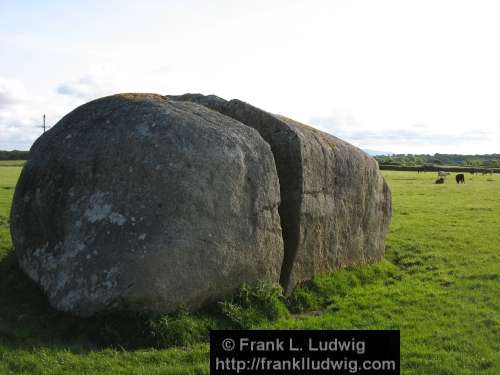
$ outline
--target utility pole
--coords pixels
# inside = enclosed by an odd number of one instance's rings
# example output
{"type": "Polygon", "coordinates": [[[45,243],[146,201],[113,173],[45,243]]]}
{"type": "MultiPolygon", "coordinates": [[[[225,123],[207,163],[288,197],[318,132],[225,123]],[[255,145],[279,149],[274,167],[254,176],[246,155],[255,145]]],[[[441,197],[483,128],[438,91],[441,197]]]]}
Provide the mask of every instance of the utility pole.
{"type": "Polygon", "coordinates": [[[46,123],[46,116],[47,115],[43,114],[43,122],[41,126],[38,126],[43,129],[43,133],[45,133],[48,128],[50,128],[50,126],[47,126],[46,123]]]}

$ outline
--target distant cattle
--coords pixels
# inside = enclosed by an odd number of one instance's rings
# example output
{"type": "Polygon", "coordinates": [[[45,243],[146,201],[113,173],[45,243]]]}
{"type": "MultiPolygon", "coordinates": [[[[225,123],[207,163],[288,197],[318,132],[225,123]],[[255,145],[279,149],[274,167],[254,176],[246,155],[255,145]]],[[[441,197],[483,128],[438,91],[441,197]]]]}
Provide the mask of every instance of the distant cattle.
{"type": "Polygon", "coordinates": [[[482,175],[486,175],[488,174],[493,175],[493,170],[483,170],[482,173],[482,175]]]}
{"type": "Polygon", "coordinates": [[[445,179],[449,174],[450,176],[450,172],[440,171],[438,173],[438,178],[442,178],[445,179]]]}
{"type": "Polygon", "coordinates": [[[465,179],[464,174],[457,174],[456,176],[456,180],[457,184],[461,183],[465,183],[465,179]]]}
{"type": "Polygon", "coordinates": [[[435,184],[444,184],[445,179],[443,177],[439,177],[435,182],[435,184]]]}

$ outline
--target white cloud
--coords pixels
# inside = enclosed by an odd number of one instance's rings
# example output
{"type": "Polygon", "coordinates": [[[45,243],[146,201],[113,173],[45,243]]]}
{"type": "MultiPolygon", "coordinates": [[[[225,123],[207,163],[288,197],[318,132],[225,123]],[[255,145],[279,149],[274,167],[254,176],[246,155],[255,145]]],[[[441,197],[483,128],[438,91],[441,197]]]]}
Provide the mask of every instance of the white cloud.
{"type": "Polygon", "coordinates": [[[88,100],[96,98],[102,95],[103,91],[99,84],[94,80],[91,76],[87,75],[75,81],[71,81],[62,83],[58,86],[56,90],[58,94],[74,97],[80,99],[84,99],[88,100]]]}
{"type": "Polygon", "coordinates": [[[232,2],[228,0],[174,2],[170,1],[150,1],[146,7],[141,3],[123,0],[119,3],[90,0],[83,5],[73,2],[30,5],[30,15],[14,1],[8,7],[17,10],[2,25],[0,36],[0,55],[10,57],[0,61],[0,70],[4,76],[14,77],[23,82],[28,91],[12,82],[0,86],[3,140],[7,129],[22,121],[39,122],[44,112],[53,123],[74,107],[99,96],[120,92],[155,92],[163,94],[181,94],[185,92],[213,93],[227,99],[238,98],[270,111],[311,123],[364,147],[400,152],[498,152],[500,111],[500,51],[497,47],[500,28],[497,18],[500,6],[496,1],[453,1],[341,0],[232,2]],[[62,22],[46,23],[46,19],[58,19],[62,22]]]}
{"type": "Polygon", "coordinates": [[[38,131],[35,126],[37,122],[35,115],[30,109],[25,88],[19,81],[5,79],[0,77],[0,148],[20,148],[25,149],[35,138],[38,131]]]}
{"type": "Polygon", "coordinates": [[[9,107],[20,103],[26,94],[23,86],[17,81],[4,79],[0,77],[0,110],[5,109],[9,107]]]}
{"type": "Polygon", "coordinates": [[[57,121],[67,112],[75,106],[72,102],[58,101],[54,95],[49,94],[45,97],[38,96],[29,92],[23,82],[16,80],[7,79],[0,77],[0,149],[16,149],[27,150],[38,136],[42,133],[43,114],[46,114],[47,122],[47,126],[51,126],[57,121]]]}
{"type": "Polygon", "coordinates": [[[312,118],[309,123],[326,132],[334,135],[364,149],[375,149],[387,152],[402,153],[462,153],[466,154],[485,153],[493,153],[497,152],[500,139],[500,126],[493,129],[483,129],[479,127],[464,130],[433,127],[427,124],[413,124],[404,128],[393,127],[373,128],[362,126],[352,114],[347,111],[340,111],[332,116],[312,118]]]}

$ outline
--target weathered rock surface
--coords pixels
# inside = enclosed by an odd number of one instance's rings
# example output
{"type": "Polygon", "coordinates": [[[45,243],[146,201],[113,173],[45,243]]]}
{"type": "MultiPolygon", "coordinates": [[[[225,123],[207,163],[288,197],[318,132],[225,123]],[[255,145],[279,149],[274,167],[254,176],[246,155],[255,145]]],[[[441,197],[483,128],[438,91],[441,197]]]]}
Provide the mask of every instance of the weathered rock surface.
{"type": "Polygon", "coordinates": [[[385,247],[384,243],[391,216],[391,193],[380,172],[375,160],[357,148],[335,137],[282,116],[274,115],[238,100],[227,101],[212,95],[187,94],[180,96],[169,96],[174,99],[199,103],[237,120],[257,130],[272,147],[280,182],[281,196],[280,214],[285,248],[285,254],[281,275],[281,284],[289,292],[298,282],[312,278],[316,274],[329,272],[344,266],[367,263],[382,259],[385,247]]]}
{"type": "MultiPolygon", "coordinates": [[[[16,189],[11,216],[11,230],[16,253],[23,270],[42,287],[54,308],[83,316],[114,307],[166,312],[182,307],[194,309],[234,291],[244,282],[278,281],[283,259],[283,244],[278,207],[280,200],[279,182],[271,149],[257,131],[229,117],[192,102],[178,101],[151,94],[123,94],[100,99],[81,106],[65,117],[34,144],[16,189]]],[[[353,193],[342,198],[359,198],[353,193]]]]}

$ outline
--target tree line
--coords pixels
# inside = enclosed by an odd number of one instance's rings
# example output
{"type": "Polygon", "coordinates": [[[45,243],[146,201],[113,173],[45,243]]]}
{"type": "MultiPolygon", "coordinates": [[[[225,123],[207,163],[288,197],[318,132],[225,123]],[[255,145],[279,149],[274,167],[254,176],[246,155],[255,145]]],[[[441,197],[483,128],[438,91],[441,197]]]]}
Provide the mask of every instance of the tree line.
{"type": "MultiPolygon", "coordinates": [[[[384,156],[374,156],[380,165],[409,166],[440,165],[486,168],[500,168],[500,154],[469,155],[457,154],[437,154],[432,155],[424,154],[396,154],[384,156]]],[[[29,153],[28,151],[14,150],[10,151],[0,150],[0,160],[26,160],[29,153]]]]}
{"type": "Polygon", "coordinates": [[[419,166],[432,165],[453,166],[472,167],[485,168],[500,168],[500,154],[469,155],[457,154],[436,154],[432,155],[422,154],[392,154],[394,155],[380,156],[374,156],[380,165],[409,166],[419,166]]]}
{"type": "Polygon", "coordinates": [[[29,152],[28,151],[24,151],[16,150],[8,151],[0,150],[0,160],[26,160],[28,157],[29,152]]]}

